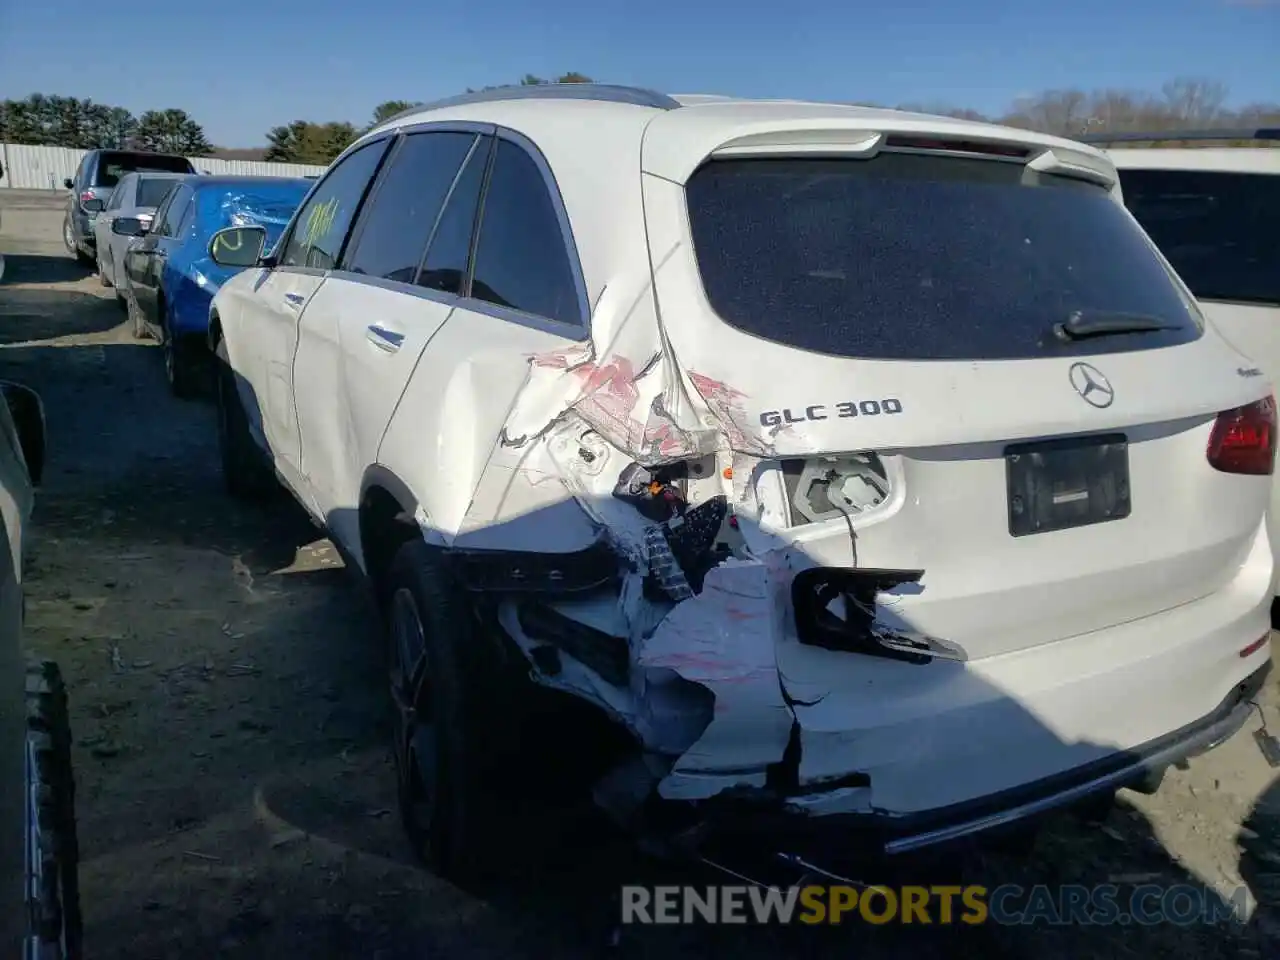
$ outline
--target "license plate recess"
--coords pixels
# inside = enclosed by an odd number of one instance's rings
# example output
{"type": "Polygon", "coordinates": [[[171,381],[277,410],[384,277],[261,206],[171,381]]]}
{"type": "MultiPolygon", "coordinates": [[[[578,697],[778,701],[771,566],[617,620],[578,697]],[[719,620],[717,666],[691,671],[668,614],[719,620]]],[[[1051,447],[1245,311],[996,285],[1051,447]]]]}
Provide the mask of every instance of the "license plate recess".
{"type": "Polygon", "coordinates": [[[1132,512],[1127,438],[1123,434],[1113,433],[1015,444],[1005,448],[1009,529],[1011,536],[1018,537],[1113,521],[1127,517],[1132,512]]]}

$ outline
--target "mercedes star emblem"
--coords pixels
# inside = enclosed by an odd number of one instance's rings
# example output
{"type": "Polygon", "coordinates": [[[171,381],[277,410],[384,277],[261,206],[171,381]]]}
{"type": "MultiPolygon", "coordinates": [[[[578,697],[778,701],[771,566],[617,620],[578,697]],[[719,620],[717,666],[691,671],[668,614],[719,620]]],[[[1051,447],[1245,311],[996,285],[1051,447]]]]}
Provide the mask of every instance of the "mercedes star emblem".
{"type": "Polygon", "coordinates": [[[1079,395],[1088,403],[1097,408],[1105,408],[1111,406],[1115,395],[1113,387],[1104,375],[1094,367],[1084,362],[1077,362],[1071,366],[1069,373],[1070,382],[1079,395]]]}

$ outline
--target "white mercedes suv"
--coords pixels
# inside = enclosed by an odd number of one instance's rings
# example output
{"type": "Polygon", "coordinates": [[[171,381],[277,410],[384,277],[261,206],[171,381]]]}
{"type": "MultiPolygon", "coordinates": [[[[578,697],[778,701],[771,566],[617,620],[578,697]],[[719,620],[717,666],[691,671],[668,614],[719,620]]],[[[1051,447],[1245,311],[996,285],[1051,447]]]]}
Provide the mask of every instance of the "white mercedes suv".
{"type": "Polygon", "coordinates": [[[540,740],[513,691],[527,680],[578,696],[625,733],[630,747],[597,783],[597,800],[634,827],[701,843],[744,824],[801,842],[890,854],[930,847],[1125,786],[1150,787],[1168,765],[1220,742],[1242,725],[1268,666],[1272,558],[1265,520],[1275,454],[1276,413],[1269,380],[1206,323],[1191,294],[1121,202],[1114,163],[1092,146],[999,126],[845,105],[662,94],[600,84],[491,90],[417,108],[373,128],[330,165],[270,253],[256,228],[230,228],[211,240],[213,257],[244,269],[213,300],[210,345],[220,358],[219,431],[226,484],[243,496],[283,482],[373,586],[386,620],[402,805],[415,843],[444,869],[462,873],[503,854],[494,827],[527,803],[539,779],[513,772],[535,752],[574,756],[572,742],[540,740]]]}

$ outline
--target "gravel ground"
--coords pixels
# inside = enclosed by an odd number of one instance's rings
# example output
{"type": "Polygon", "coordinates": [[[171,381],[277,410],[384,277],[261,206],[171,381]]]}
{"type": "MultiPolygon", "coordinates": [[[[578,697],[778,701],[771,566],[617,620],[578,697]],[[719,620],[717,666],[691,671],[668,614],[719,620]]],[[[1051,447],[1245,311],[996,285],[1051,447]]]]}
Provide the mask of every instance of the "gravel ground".
{"type": "MultiPolygon", "coordinates": [[[[977,852],[957,862],[919,867],[913,879],[983,883],[1204,884],[1226,897],[1247,880],[1256,908],[1248,925],[923,928],[760,929],[691,927],[628,928],[610,951],[611,893],[619,883],[708,883],[702,871],[644,861],[624,839],[570,818],[547,825],[547,852],[538,869],[515,875],[499,889],[467,892],[438,879],[408,858],[395,814],[380,660],[369,617],[332,549],[291,503],[251,508],[227,500],[218,480],[212,411],[206,403],[171,399],[154,345],[133,341],[111,291],[76,266],[60,247],[60,196],[0,190],[0,246],[9,266],[0,294],[0,375],[36,387],[47,403],[51,462],[38,505],[28,580],[28,642],[63,665],[72,696],[87,938],[95,958],[244,957],[589,957],[805,956],[855,952],[864,958],[980,953],[997,957],[1266,957],[1280,955],[1280,787],[1250,737],[1256,722],[1217,751],[1170,775],[1155,797],[1121,796],[1103,822],[1060,816],[1027,851],[977,852]]],[[[1275,676],[1263,696],[1263,716],[1280,732],[1275,676]]]]}

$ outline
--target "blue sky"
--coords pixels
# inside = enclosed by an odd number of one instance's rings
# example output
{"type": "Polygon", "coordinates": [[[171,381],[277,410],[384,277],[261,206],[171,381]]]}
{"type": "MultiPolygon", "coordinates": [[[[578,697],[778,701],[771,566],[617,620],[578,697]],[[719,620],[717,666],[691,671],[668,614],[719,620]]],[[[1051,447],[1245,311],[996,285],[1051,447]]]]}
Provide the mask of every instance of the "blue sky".
{"type": "Polygon", "coordinates": [[[573,69],[604,81],[648,86],[674,93],[700,92],[881,102],[943,102],[997,113],[1019,94],[1059,87],[1155,89],[1176,75],[1205,76],[1228,84],[1233,104],[1280,98],[1280,0],[1076,0],[1062,3],[1001,0],[895,0],[871,3],[833,0],[818,4],[761,0],[629,0],[566,0],[545,4],[520,0],[470,0],[455,4],[409,0],[226,0],[119,6],[86,0],[0,1],[0,69],[0,99],[38,92],[76,96],[132,109],[182,107],[203,125],[211,141],[222,146],[260,146],[267,128],[295,119],[367,121],[375,104],[388,99],[424,100],[488,84],[513,82],[526,73],[548,76],[573,69]]]}

